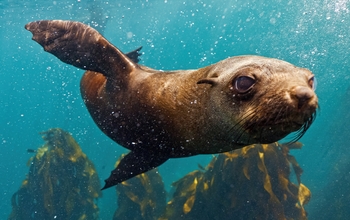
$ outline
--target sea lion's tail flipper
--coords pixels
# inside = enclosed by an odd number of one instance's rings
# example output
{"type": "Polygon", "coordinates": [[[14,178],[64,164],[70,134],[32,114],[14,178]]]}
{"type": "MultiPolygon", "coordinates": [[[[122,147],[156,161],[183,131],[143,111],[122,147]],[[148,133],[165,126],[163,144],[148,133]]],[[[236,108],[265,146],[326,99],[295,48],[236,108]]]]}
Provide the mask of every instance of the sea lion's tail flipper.
{"type": "Polygon", "coordinates": [[[141,51],[140,50],[142,49],[142,46],[141,46],[136,49],[132,51],[125,54],[128,58],[130,58],[133,62],[137,63],[141,60],[140,59],[139,57],[143,54],[139,52],[141,51]]]}
{"type": "Polygon", "coordinates": [[[137,64],[130,59],[118,49],[110,43],[100,34],[94,29],[86,25],[79,22],[56,20],[42,20],[40,21],[31,22],[25,25],[26,29],[33,33],[33,40],[34,40],[44,47],[45,51],[50,52],[64,62],[85,70],[89,70],[101,73],[108,77],[116,76],[116,71],[120,75],[124,73],[130,73],[133,69],[137,67],[137,64]]]}
{"type": "Polygon", "coordinates": [[[159,166],[169,159],[169,158],[166,154],[162,154],[157,151],[155,154],[146,150],[140,150],[138,151],[132,151],[129,153],[121,160],[116,169],[114,169],[108,179],[105,180],[105,185],[101,190],[111,187],[140,174],[148,171],[159,166]]]}

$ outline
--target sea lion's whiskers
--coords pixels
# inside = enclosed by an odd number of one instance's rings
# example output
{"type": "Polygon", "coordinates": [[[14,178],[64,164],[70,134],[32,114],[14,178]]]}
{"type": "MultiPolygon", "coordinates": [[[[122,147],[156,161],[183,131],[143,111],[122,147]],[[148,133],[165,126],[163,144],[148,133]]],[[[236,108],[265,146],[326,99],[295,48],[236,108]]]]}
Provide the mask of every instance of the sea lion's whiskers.
{"type": "Polygon", "coordinates": [[[296,131],[293,133],[291,134],[295,137],[293,138],[289,141],[286,143],[292,143],[296,142],[301,138],[303,137],[306,132],[310,127],[314,121],[316,117],[316,112],[314,112],[304,123],[301,128],[296,131]]]}
{"type": "Polygon", "coordinates": [[[248,112],[243,115],[242,116],[240,120],[237,120],[239,121],[235,123],[233,127],[232,125],[232,128],[228,130],[229,135],[233,130],[234,130],[237,125],[240,127],[242,127],[242,123],[243,124],[249,120],[249,117],[255,114],[255,111],[253,111],[259,108],[257,106],[256,109],[252,110],[248,112]]]}
{"type": "MultiPolygon", "coordinates": [[[[234,135],[235,133],[234,140],[237,144],[238,142],[239,144],[240,140],[244,133],[247,133],[252,126],[254,126],[254,123],[251,122],[253,118],[257,117],[256,116],[255,112],[259,109],[257,106],[256,108],[243,115],[241,120],[238,121],[228,132],[229,135],[233,133],[234,135]],[[243,124],[246,124],[249,120],[250,122],[247,126],[243,127],[243,124]],[[238,129],[235,129],[237,125],[238,125],[238,129]]],[[[249,144],[249,140],[245,142],[248,144],[249,144]]]]}
{"type": "Polygon", "coordinates": [[[278,122],[278,121],[280,117],[284,118],[281,116],[285,115],[285,110],[288,108],[284,105],[279,105],[280,103],[279,104],[278,102],[277,107],[279,107],[279,110],[277,114],[274,119],[274,123],[278,122]]]}
{"type": "Polygon", "coordinates": [[[232,126],[231,128],[227,130],[228,136],[231,136],[233,132],[234,133],[236,133],[234,132],[242,129],[236,129],[236,127],[240,128],[242,127],[242,123],[244,123],[250,115],[252,115],[255,113],[252,111],[247,113],[245,114],[247,115],[243,115],[241,119],[232,126]]]}
{"type": "Polygon", "coordinates": [[[300,128],[299,130],[294,133],[293,134],[294,137],[285,144],[291,144],[296,142],[303,136],[306,131],[306,130],[303,129],[305,128],[300,128]]]}

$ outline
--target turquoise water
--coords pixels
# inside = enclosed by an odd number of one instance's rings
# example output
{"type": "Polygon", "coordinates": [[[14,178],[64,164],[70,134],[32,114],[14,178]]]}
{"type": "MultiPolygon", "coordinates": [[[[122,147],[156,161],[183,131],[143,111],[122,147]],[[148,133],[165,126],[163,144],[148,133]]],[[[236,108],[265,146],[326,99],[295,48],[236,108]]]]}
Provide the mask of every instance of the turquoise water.
{"type": "MultiPolygon", "coordinates": [[[[71,132],[98,170],[101,180],[107,177],[117,158],[127,151],[103,135],[93,122],[82,101],[79,90],[79,82],[83,71],[63,63],[53,56],[45,52],[38,44],[31,40],[31,34],[24,29],[24,25],[31,21],[42,19],[67,19],[89,23],[93,11],[100,20],[107,19],[103,35],[123,51],[128,52],[139,46],[143,46],[142,64],[158,69],[183,69],[203,67],[231,56],[246,54],[253,54],[278,58],[309,69],[314,72],[318,81],[317,91],[321,108],[315,123],[301,140],[304,144],[303,150],[293,152],[304,171],[302,181],[314,194],[307,208],[310,219],[317,218],[327,196],[347,195],[350,191],[340,191],[339,187],[332,188],[328,185],[349,174],[349,163],[347,159],[347,138],[350,134],[348,123],[348,94],[350,65],[349,61],[350,35],[350,3],[344,0],[332,1],[246,1],[237,0],[215,1],[177,1],[173,0],[149,1],[42,1],[0,0],[0,44],[0,83],[1,104],[0,113],[0,196],[0,219],[6,219],[11,211],[11,196],[20,186],[28,171],[26,163],[32,155],[27,153],[28,148],[36,148],[42,145],[43,141],[38,133],[53,127],[59,127],[71,132]]],[[[197,168],[198,163],[205,165],[212,156],[197,156],[190,158],[170,160],[159,168],[168,189],[172,181],[197,168]]],[[[115,190],[106,190],[99,202],[101,219],[111,219],[116,207],[115,190]]],[[[349,186],[345,181],[342,186],[349,186]]]]}

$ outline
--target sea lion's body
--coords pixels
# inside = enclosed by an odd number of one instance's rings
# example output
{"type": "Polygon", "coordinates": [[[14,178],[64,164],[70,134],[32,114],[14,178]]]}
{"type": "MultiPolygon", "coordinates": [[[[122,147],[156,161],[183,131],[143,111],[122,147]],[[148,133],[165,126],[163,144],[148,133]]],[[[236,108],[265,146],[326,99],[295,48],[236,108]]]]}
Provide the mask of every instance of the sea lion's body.
{"type": "Polygon", "coordinates": [[[117,143],[131,150],[129,154],[125,156],[106,182],[104,189],[158,166],[170,158],[225,152],[255,143],[269,143],[279,140],[292,132],[299,131],[297,138],[301,137],[312,123],[318,103],[313,88],[314,79],[311,72],[280,60],[256,56],[248,56],[232,57],[215,64],[196,70],[186,70],[166,72],[158,71],[139,65],[112,45],[93,29],[77,22],[57,21],[40,21],[27,24],[26,28],[33,33],[33,38],[47,50],[65,62],[87,70],[81,81],[81,93],[88,110],[96,123],[103,132],[117,143]]]}
{"type": "Polygon", "coordinates": [[[195,83],[201,78],[202,73],[194,74],[190,74],[196,71],[184,71],[180,73],[175,73],[167,74],[156,72],[145,72],[140,68],[131,73],[126,85],[118,87],[111,85],[105,80],[101,80],[98,86],[96,84],[97,79],[101,77],[101,74],[89,71],[85,73],[81,83],[81,91],[87,106],[96,122],[104,133],[121,145],[131,150],[141,144],[147,147],[153,148],[157,146],[161,148],[162,144],[165,148],[171,148],[171,156],[175,157],[201,153],[213,153],[218,151],[216,150],[208,151],[210,145],[214,147],[211,140],[212,134],[208,132],[205,125],[209,120],[205,116],[205,103],[209,96],[208,92],[205,88],[199,93],[188,92],[191,90],[194,91],[203,86],[195,83]],[[107,91],[103,90],[97,95],[98,89],[86,89],[92,84],[97,87],[108,87],[115,88],[107,91]],[[190,85],[187,91],[180,88],[185,86],[184,81],[190,85]],[[202,146],[203,150],[197,148],[198,144],[202,146]],[[179,148],[175,146],[181,146],[184,148],[179,148]],[[110,100],[108,103],[104,100],[110,100]]]}
{"type": "Polygon", "coordinates": [[[160,72],[145,72],[140,68],[131,73],[126,85],[120,86],[109,85],[106,80],[100,80],[101,74],[89,71],[84,74],[81,84],[81,91],[87,106],[92,116],[102,131],[119,144],[131,150],[140,145],[151,148],[168,148],[171,157],[179,157],[200,154],[210,154],[228,151],[238,147],[229,137],[223,138],[224,123],[219,120],[220,115],[209,114],[213,111],[208,104],[210,100],[210,90],[208,85],[196,84],[200,79],[207,78],[207,72],[203,69],[168,73],[160,72]],[[108,91],[97,89],[98,88],[108,87],[115,88],[108,91]],[[89,89],[89,85],[95,85],[95,89],[89,89]],[[99,95],[95,91],[100,91],[99,95]],[[222,127],[216,129],[213,127],[222,127]]]}

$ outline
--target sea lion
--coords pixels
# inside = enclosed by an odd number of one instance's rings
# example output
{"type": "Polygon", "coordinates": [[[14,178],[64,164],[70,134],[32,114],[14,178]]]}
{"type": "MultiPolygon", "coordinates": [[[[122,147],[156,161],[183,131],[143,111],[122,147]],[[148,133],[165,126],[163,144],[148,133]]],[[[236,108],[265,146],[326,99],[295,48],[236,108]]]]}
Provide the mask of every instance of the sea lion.
{"type": "Polygon", "coordinates": [[[258,56],[240,56],[228,58],[215,64],[195,70],[159,71],[138,64],[129,58],[91,27],[78,22],[55,20],[44,20],[29,23],[24,27],[33,34],[33,40],[37,41],[46,51],[51,53],[64,62],[86,70],[81,81],[81,91],[82,97],[94,121],[105,134],[117,143],[131,151],[123,158],[107,180],[103,190],[158,166],[170,158],[185,157],[201,154],[211,154],[225,152],[240,148],[250,144],[275,142],[295,131],[295,140],[300,139],[315,119],[318,101],[314,91],[315,77],[309,70],[297,67],[285,61],[258,56]]]}

